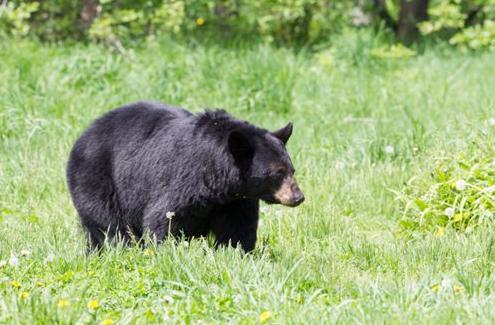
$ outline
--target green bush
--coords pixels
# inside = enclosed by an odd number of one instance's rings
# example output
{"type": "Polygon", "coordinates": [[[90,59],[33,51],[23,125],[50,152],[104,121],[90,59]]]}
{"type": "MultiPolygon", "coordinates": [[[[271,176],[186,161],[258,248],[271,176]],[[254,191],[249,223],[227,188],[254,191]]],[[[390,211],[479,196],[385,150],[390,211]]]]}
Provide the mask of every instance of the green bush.
{"type": "Polygon", "coordinates": [[[90,37],[95,40],[109,40],[135,38],[158,34],[162,32],[167,33],[179,33],[183,28],[185,20],[185,5],[184,1],[175,1],[171,0],[161,1],[150,1],[143,4],[132,1],[126,1],[102,0],[99,9],[100,12],[91,25],[88,32],[90,37]]]}
{"type": "Polygon", "coordinates": [[[486,49],[495,50],[495,20],[487,20],[481,25],[477,25],[467,28],[453,36],[450,40],[450,43],[460,46],[463,49],[486,49]]]}
{"type": "Polygon", "coordinates": [[[0,7],[0,33],[13,35],[14,36],[22,36],[28,34],[30,29],[29,20],[31,17],[32,13],[37,11],[39,7],[39,2],[33,2],[31,3],[22,3],[16,7],[13,3],[6,3],[4,6],[0,7]]]}
{"type": "Polygon", "coordinates": [[[316,41],[343,25],[353,5],[352,1],[346,4],[339,2],[330,2],[315,0],[286,0],[242,1],[231,0],[219,1],[206,0],[188,1],[180,1],[170,0],[150,2],[146,5],[135,6],[135,2],[106,0],[102,6],[102,12],[92,25],[89,32],[90,36],[97,39],[138,37],[151,34],[170,33],[174,34],[210,31],[222,36],[230,36],[238,34],[255,34],[269,41],[298,42],[316,41]]]}
{"type": "MultiPolygon", "coordinates": [[[[487,128],[485,134],[480,135],[477,139],[472,141],[472,147],[464,152],[456,154],[448,154],[438,159],[430,174],[411,179],[400,194],[399,198],[403,208],[403,215],[400,221],[401,230],[407,232],[419,230],[430,231],[435,231],[442,236],[446,228],[470,232],[474,227],[487,220],[495,221],[495,150],[494,131],[487,128]]],[[[492,130],[495,126],[495,120],[491,119],[488,123],[492,130]]]]}
{"type": "MultiPolygon", "coordinates": [[[[130,0],[37,0],[13,0],[0,2],[0,34],[18,37],[28,35],[51,41],[64,39],[87,40],[116,44],[165,34],[180,37],[193,35],[198,39],[211,38],[218,40],[241,38],[245,40],[254,38],[279,44],[302,45],[331,40],[332,36],[351,26],[355,27],[365,25],[387,26],[392,30],[397,30],[401,2],[397,0],[384,0],[381,8],[376,2],[357,0],[344,1],[310,0],[160,0],[134,1],[130,0]]],[[[462,49],[495,49],[495,0],[431,0],[429,8],[429,19],[418,25],[423,37],[445,40],[462,49]]]]}
{"type": "Polygon", "coordinates": [[[256,35],[268,41],[296,43],[317,41],[323,39],[349,22],[354,10],[360,4],[360,0],[354,0],[345,2],[320,0],[265,0],[261,1],[231,0],[158,0],[142,1],[120,0],[101,0],[71,1],[67,0],[25,1],[8,1],[4,9],[5,14],[0,17],[0,30],[15,35],[25,35],[29,32],[43,39],[53,40],[66,38],[79,39],[87,38],[100,41],[126,40],[164,34],[174,35],[209,32],[222,38],[238,35],[256,35]],[[88,8],[89,13],[83,12],[88,8]]]}
{"type": "Polygon", "coordinates": [[[475,50],[482,49],[495,49],[495,0],[438,0],[431,3],[429,10],[429,20],[424,22],[419,25],[420,30],[423,35],[427,35],[449,39],[450,43],[464,49],[471,49],[475,50]]]}

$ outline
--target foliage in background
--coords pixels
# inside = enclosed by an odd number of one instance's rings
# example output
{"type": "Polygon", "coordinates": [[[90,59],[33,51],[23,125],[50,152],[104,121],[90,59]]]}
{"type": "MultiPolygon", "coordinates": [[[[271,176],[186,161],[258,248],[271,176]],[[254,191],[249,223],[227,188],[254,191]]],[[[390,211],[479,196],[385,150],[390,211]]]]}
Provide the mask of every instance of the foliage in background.
{"type": "Polygon", "coordinates": [[[7,3],[1,6],[0,7],[0,33],[5,33],[9,31],[11,35],[16,36],[27,35],[30,29],[29,20],[33,12],[36,12],[39,8],[39,2],[33,2],[31,3],[22,3],[16,6],[12,3],[7,3]]]}
{"type": "Polygon", "coordinates": [[[427,35],[449,39],[450,44],[457,45],[463,49],[495,49],[495,0],[438,0],[433,2],[429,9],[429,20],[420,24],[420,30],[423,35],[427,35]]]}
{"type": "Polygon", "coordinates": [[[399,197],[403,205],[403,217],[400,223],[401,229],[407,232],[419,230],[435,231],[439,235],[443,235],[446,229],[454,229],[469,232],[476,226],[489,220],[493,222],[495,218],[495,147],[494,137],[495,119],[492,118],[486,122],[487,126],[480,135],[476,135],[476,140],[471,141],[471,145],[466,151],[455,154],[448,154],[437,159],[431,173],[409,181],[399,197]]]}
{"type": "Polygon", "coordinates": [[[0,16],[3,31],[13,35],[25,34],[29,27],[34,34],[44,39],[87,38],[100,41],[126,40],[148,36],[158,36],[162,34],[184,35],[184,34],[209,32],[220,37],[231,37],[237,35],[256,35],[268,41],[285,42],[289,43],[314,41],[322,39],[349,22],[360,25],[369,23],[369,18],[364,12],[357,10],[363,6],[359,0],[346,1],[308,0],[274,0],[252,1],[226,0],[217,1],[211,0],[188,1],[184,0],[154,0],[150,1],[114,0],[91,0],[75,1],[63,0],[57,1],[49,0],[40,2],[24,1],[8,1],[2,10],[8,13],[15,12],[17,16],[21,15],[22,26],[16,21],[20,20],[11,14],[0,16]]]}
{"type": "MultiPolygon", "coordinates": [[[[401,30],[401,10],[405,2],[398,0],[383,0],[367,1],[361,0],[341,1],[319,0],[265,0],[257,1],[235,0],[157,0],[143,1],[121,0],[47,0],[43,1],[23,0],[4,0],[0,5],[0,33],[18,36],[27,35],[29,32],[45,40],[72,39],[89,39],[113,43],[148,36],[202,34],[206,32],[220,38],[249,35],[259,37],[267,41],[290,43],[305,43],[331,39],[332,35],[347,26],[385,25],[397,32],[401,30]]],[[[488,48],[492,50],[495,46],[495,0],[409,0],[409,2],[429,4],[428,19],[418,24],[422,35],[442,39],[448,39],[451,44],[473,49],[488,48]]]]}
{"type": "Polygon", "coordinates": [[[0,41],[0,79],[5,86],[0,88],[0,324],[146,324],[205,323],[264,324],[355,324],[495,324],[494,227],[479,227],[467,236],[447,229],[441,238],[425,232],[419,240],[407,240],[392,233],[401,212],[392,192],[415,174],[422,178],[431,171],[435,157],[470,146],[481,123],[494,115],[495,53],[445,55],[441,49],[432,49],[408,59],[369,60],[365,50],[377,44],[370,29],[346,30],[324,55],[310,56],[306,52],[258,44],[229,49],[215,44],[186,44],[165,39],[134,48],[131,60],[108,48],[91,44],[43,44],[37,41],[12,39],[0,41]],[[176,245],[170,241],[147,250],[115,248],[92,256],[85,255],[84,238],[66,186],[64,169],[72,143],[93,119],[114,107],[142,98],[153,98],[198,112],[205,106],[226,108],[234,115],[273,130],[291,120],[296,123],[289,147],[307,201],[296,209],[262,205],[257,251],[246,257],[231,249],[217,250],[210,243],[198,239],[176,245]]]}
{"type": "MultiPolygon", "coordinates": [[[[267,41],[290,43],[303,43],[328,40],[332,34],[347,26],[380,25],[384,19],[386,25],[399,32],[401,4],[400,0],[384,0],[366,1],[362,0],[340,1],[318,0],[265,0],[257,1],[235,0],[157,0],[143,1],[121,0],[47,0],[43,1],[23,0],[4,0],[0,7],[0,31],[4,34],[10,34],[15,36],[26,35],[29,31],[40,38],[48,40],[67,39],[89,39],[113,43],[119,41],[164,34],[179,35],[208,32],[221,38],[243,35],[255,35],[267,41]]],[[[456,31],[455,37],[450,39],[452,44],[467,44],[473,48],[490,46],[493,39],[493,26],[492,21],[495,5],[495,0],[437,0],[430,3],[429,13],[430,19],[420,24],[421,31],[424,35],[451,36],[456,31]]],[[[426,0],[411,0],[415,2],[421,2],[426,0]]]]}
{"type": "Polygon", "coordinates": [[[12,1],[4,0],[0,5],[0,32],[4,34],[16,36],[31,34],[42,38],[46,40],[71,39],[82,39],[85,34],[85,28],[80,18],[82,1],[59,0],[37,1],[12,1]]]}
{"type": "Polygon", "coordinates": [[[135,5],[133,1],[121,1],[117,3],[111,0],[105,0],[101,7],[101,14],[95,20],[90,29],[90,36],[99,39],[107,39],[115,36],[124,38],[165,33],[181,34],[194,32],[201,33],[207,31],[225,37],[240,35],[255,34],[267,41],[284,42],[288,43],[314,41],[320,39],[341,27],[348,20],[355,1],[344,2],[315,0],[242,1],[234,0],[217,1],[207,0],[189,1],[171,0],[148,2],[148,6],[135,5]]]}

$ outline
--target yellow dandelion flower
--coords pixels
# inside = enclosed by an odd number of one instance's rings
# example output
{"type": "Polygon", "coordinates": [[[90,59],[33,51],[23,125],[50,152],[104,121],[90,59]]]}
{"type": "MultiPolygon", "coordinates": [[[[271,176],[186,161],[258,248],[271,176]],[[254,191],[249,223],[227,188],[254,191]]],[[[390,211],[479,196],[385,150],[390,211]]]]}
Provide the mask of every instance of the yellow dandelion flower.
{"type": "Polygon", "coordinates": [[[455,293],[462,293],[464,291],[464,287],[461,285],[453,285],[453,289],[455,293]]]}
{"type": "Polygon", "coordinates": [[[108,318],[104,319],[101,323],[101,325],[113,325],[114,323],[114,321],[112,319],[108,318]]]}
{"type": "Polygon", "coordinates": [[[22,291],[20,295],[21,299],[25,299],[24,300],[28,298],[29,297],[29,293],[25,291],[22,291]]]}
{"type": "Polygon", "coordinates": [[[143,255],[146,256],[153,256],[154,254],[154,252],[150,249],[146,249],[143,251],[143,255]]]}
{"type": "Polygon", "coordinates": [[[87,305],[89,309],[94,310],[98,309],[100,305],[98,300],[89,300],[88,304],[87,305]]]}
{"type": "Polygon", "coordinates": [[[16,288],[20,288],[21,286],[21,285],[18,281],[14,280],[11,282],[12,287],[16,288]]]}
{"type": "Polygon", "coordinates": [[[199,27],[200,26],[204,25],[205,21],[204,18],[200,17],[196,19],[196,23],[199,27]]]}
{"type": "Polygon", "coordinates": [[[435,293],[440,291],[441,287],[441,285],[437,283],[438,284],[435,284],[430,287],[433,292],[435,292],[435,293]]]}
{"type": "Polygon", "coordinates": [[[266,321],[272,317],[272,313],[268,311],[265,311],[260,314],[259,318],[261,322],[265,322],[266,321]]]}
{"type": "Polygon", "coordinates": [[[436,238],[437,237],[440,237],[445,235],[445,228],[443,227],[438,227],[435,233],[436,238]]]}
{"type": "Polygon", "coordinates": [[[60,299],[58,302],[58,307],[63,308],[70,306],[70,301],[66,299],[60,299]]]}

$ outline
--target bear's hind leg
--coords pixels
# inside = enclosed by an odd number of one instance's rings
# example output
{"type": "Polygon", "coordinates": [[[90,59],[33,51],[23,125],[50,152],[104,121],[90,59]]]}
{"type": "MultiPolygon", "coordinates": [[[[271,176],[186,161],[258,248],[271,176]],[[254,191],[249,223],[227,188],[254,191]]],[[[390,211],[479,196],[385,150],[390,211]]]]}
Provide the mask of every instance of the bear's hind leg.
{"type": "Polygon", "coordinates": [[[88,243],[88,250],[93,251],[99,250],[103,248],[105,241],[112,241],[115,239],[122,239],[127,242],[129,237],[127,228],[119,227],[119,224],[124,224],[124,215],[122,212],[118,195],[113,179],[113,173],[112,168],[113,164],[111,151],[91,143],[86,138],[86,142],[77,143],[72,152],[69,160],[67,172],[68,183],[74,205],[80,217],[81,223],[87,237],[88,243]],[[95,147],[99,150],[90,150],[86,147],[95,147]]]}
{"type": "Polygon", "coordinates": [[[85,222],[83,225],[87,238],[88,242],[88,252],[96,251],[100,251],[104,246],[106,241],[110,244],[114,244],[117,242],[121,242],[125,245],[129,245],[133,240],[132,236],[130,234],[130,230],[123,229],[110,225],[108,229],[103,229],[96,224],[89,222],[85,222]]]}
{"type": "Polygon", "coordinates": [[[106,237],[104,232],[95,224],[93,223],[83,222],[83,227],[86,235],[87,241],[87,251],[88,253],[101,251],[100,250],[103,248],[105,240],[106,237]]]}

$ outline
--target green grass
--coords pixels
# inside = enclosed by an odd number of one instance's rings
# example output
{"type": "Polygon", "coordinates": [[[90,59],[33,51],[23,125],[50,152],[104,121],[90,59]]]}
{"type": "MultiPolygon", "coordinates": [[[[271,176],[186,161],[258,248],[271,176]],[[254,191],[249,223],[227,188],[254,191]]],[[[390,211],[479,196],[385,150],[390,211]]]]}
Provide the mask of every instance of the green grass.
{"type": "Polygon", "coordinates": [[[8,261],[12,253],[18,257],[18,266],[0,266],[0,323],[98,323],[108,318],[123,324],[176,322],[193,323],[256,323],[264,310],[272,313],[267,322],[280,323],[493,323],[495,319],[495,239],[494,228],[487,225],[467,234],[448,229],[441,238],[427,231],[408,238],[397,233],[401,210],[396,194],[410,178],[429,175],[436,159],[476,145],[476,134],[495,113],[495,54],[469,55],[432,50],[410,59],[382,61],[371,58],[363,48],[342,45],[325,58],[264,46],[240,49],[195,45],[185,46],[166,41],[136,49],[126,57],[94,45],[41,45],[35,42],[2,41],[0,51],[0,260],[8,261]],[[111,108],[142,98],[152,98],[198,111],[205,107],[222,107],[239,117],[272,130],[291,120],[295,125],[289,148],[307,201],[296,209],[263,205],[257,249],[250,257],[231,249],[214,250],[207,240],[194,240],[189,245],[166,242],[144,253],[140,248],[108,248],[101,256],[86,256],[84,239],[66,188],[64,170],[71,144],[93,119],[111,108]],[[100,307],[92,312],[87,305],[90,300],[99,300],[100,307]],[[69,300],[70,306],[58,307],[59,299],[69,300]],[[389,145],[394,147],[393,155],[384,150],[389,145]],[[22,249],[32,252],[30,256],[21,256],[22,249]]]}

